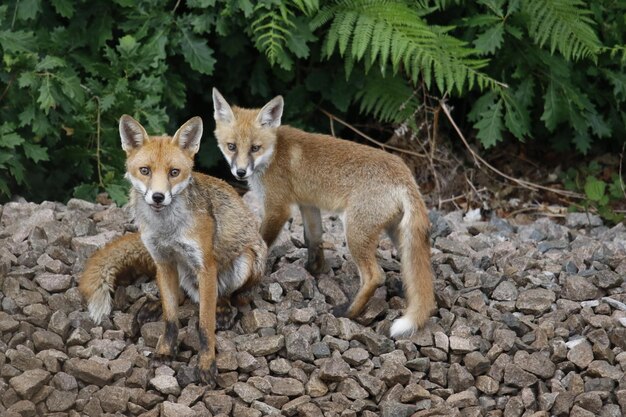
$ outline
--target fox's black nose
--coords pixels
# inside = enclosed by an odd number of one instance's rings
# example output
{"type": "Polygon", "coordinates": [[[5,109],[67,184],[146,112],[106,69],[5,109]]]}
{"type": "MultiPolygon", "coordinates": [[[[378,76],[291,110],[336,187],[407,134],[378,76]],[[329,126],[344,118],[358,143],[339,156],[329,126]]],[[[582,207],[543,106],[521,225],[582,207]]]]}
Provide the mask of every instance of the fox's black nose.
{"type": "Polygon", "coordinates": [[[153,193],[152,198],[152,199],[155,203],[159,204],[163,202],[165,198],[164,194],[160,193],[153,193]]]}
{"type": "Polygon", "coordinates": [[[246,174],[246,170],[242,169],[237,169],[236,173],[238,177],[243,178],[246,174]]]}

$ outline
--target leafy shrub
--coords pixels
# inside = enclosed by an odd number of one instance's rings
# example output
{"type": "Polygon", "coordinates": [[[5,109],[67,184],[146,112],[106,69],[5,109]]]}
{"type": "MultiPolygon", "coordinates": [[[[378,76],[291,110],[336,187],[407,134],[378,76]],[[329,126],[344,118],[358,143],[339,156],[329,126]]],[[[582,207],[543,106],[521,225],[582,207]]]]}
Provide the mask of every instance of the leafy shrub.
{"type": "MultiPolygon", "coordinates": [[[[117,202],[124,202],[126,185],[122,177],[124,156],[119,147],[117,120],[125,112],[144,122],[151,132],[171,132],[187,118],[199,113],[211,125],[210,89],[214,84],[236,103],[258,105],[278,93],[284,94],[287,102],[285,121],[320,131],[317,105],[343,114],[357,109],[381,121],[415,128],[415,114],[422,104],[414,92],[422,85],[439,95],[450,94],[460,120],[466,118],[477,131],[476,137],[487,148],[510,136],[520,139],[547,138],[564,149],[572,145],[585,154],[594,144],[607,145],[623,140],[626,117],[622,109],[626,100],[624,4],[605,1],[586,3],[580,0],[412,0],[198,0],[178,1],[154,0],[95,2],[84,0],[8,0],[0,8],[0,196],[22,195],[31,199],[63,200],[73,195],[92,199],[98,190],[106,190],[117,202]]],[[[206,139],[198,159],[204,169],[221,159],[212,141],[206,139]]]]}

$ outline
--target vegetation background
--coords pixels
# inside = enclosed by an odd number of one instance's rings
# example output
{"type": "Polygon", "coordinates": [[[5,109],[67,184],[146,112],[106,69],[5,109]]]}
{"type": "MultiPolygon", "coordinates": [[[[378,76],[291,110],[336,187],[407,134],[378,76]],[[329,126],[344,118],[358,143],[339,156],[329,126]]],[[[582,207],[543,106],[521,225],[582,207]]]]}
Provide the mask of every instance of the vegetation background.
{"type": "MultiPolygon", "coordinates": [[[[477,154],[521,141],[525,149],[556,152],[566,160],[589,161],[584,155],[620,155],[626,138],[626,3],[618,0],[257,0],[119,0],[107,1],[69,0],[8,0],[0,8],[0,202],[18,195],[34,201],[65,200],[73,196],[91,199],[104,190],[118,203],[124,203],[127,186],[123,178],[123,154],[118,143],[117,120],[122,113],[132,114],[153,133],[172,132],[191,115],[202,115],[207,133],[197,163],[201,170],[210,170],[222,162],[210,133],[212,126],[211,86],[216,86],[232,103],[257,107],[278,93],[286,99],[285,122],[311,130],[328,132],[333,125],[341,135],[353,136],[337,124],[329,124],[328,114],[360,126],[382,142],[403,140],[405,145],[433,155],[440,139],[454,152],[463,152],[448,118],[441,117],[444,102],[477,154]]],[[[591,207],[613,222],[622,219],[614,204],[624,198],[621,169],[608,169],[599,161],[562,165],[559,180],[567,189],[584,195],[581,207],[591,207]]]]}

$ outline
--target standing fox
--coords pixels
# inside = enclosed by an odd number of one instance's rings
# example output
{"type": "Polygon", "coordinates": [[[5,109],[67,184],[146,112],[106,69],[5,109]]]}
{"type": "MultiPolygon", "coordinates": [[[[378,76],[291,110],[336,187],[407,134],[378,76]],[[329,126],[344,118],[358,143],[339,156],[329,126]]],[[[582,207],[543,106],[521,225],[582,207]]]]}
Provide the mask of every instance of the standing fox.
{"type": "MultiPolygon", "coordinates": [[[[189,120],[172,136],[149,136],[141,125],[129,115],[123,115],[119,125],[122,147],[127,154],[126,177],[131,183],[130,201],[139,229],[141,240],[156,265],[156,276],[165,323],[165,333],[157,342],[156,355],[171,356],[176,353],[178,329],[177,314],[180,288],[184,289],[192,300],[199,303],[199,329],[200,349],[198,363],[201,379],[207,383],[214,384],[216,375],[215,354],[216,313],[218,298],[233,295],[236,302],[242,300],[246,292],[251,290],[264,273],[267,247],[258,233],[256,220],[234,189],[222,181],[202,174],[192,172],[194,155],[198,152],[203,129],[202,121],[198,116],[189,120]]],[[[101,303],[107,298],[100,293],[109,291],[110,284],[98,274],[88,274],[81,279],[81,287],[90,305],[101,303]]],[[[126,247],[137,250],[136,243],[129,238],[126,247]]],[[[94,305],[96,311],[106,308],[101,305],[94,305]]]]}
{"type": "Polygon", "coordinates": [[[376,249],[381,233],[385,230],[401,253],[403,279],[408,305],[404,316],[394,322],[390,330],[393,337],[403,336],[424,325],[435,306],[432,272],[430,263],[429,222],[426,209],[413,176],[401,159],[384,151],[325,135],[308,133],[288,126],[281,126],[283,99],[278,95],[261,109],[231,108],[222,95],[213,88],[214,115],[216,122],[215,134],[220,148],[227,160],[235,177],[247,181],[254,192],[261,196],[264,206],[261,234],[267,245],[271,245],[288,219],[292,205],[298,205],[303,219],[305,243],[308,249],[307,270],[316,274],[326,270],[322,246],[322,227],[320,209],[341,213],[349,250],[359,270],[361,287],[350,306],[336,308],[335,312],[353,318],[360,313],[378,286],[384,282],[384,275],[376,261],[376,249]]]}

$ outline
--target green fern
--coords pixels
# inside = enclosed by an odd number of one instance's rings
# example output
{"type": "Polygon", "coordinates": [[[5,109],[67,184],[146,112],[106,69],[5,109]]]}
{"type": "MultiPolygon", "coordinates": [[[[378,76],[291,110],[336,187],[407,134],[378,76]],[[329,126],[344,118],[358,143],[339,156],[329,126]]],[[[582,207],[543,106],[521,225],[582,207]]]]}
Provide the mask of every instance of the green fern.
{"type": "Polygon", "coordinates": [[[255,47],[265,54],[272,65],[279,63],[288,70],[288,66],[284,50],[286,45],[296,28],[296,16],[295,12],[300,12],[308,16],[316,12],[319,8],[319,0],[289,0],[268,4],[260,1],[254,8],[255,18],[251,25],[252,31],[255,37],[255,47]]]}
{"type": "Polygon", "coordinates": [[[592,12],[586,8],[586,4],[581,0],[524,0],[523,9],[530,17],[528,30],[530,35],[538,45],[542,47],[549,41],[552,54],[557,50],[568,60],[578,60],[584,58],[595,59],[601,48],[601,44],[593,28],[594,21],[589,16],[592,12]]]}
{"type": "Polygon", "coordinates": [[[364,86],[356,95],[356,99],[360,101],[360,111],[363,113],[371,114],[380,121],[394,124],[409,123],[414,121],[412,116],[419,107],[420,103],[413,89],[402,77],[394,76],[385,77],[379,72],[372,72],[366,77],[364,86]]]}
{"type": "Polygon", "coordinates": [[[324,56],[329,57],[337,50],[342,57],[349,57],[358,62],[363,61],[368,68],[377,62],[383,72],[390,65],[394,73],[403,71],[415,84],[421,75],[429,87],[434,83],[441,92],[456,90],[461,93],[466,87],[470,89],[476,84],[481,88],[499,88],[498,82],[479,70],[487,64],[487,60],[476,58],[476,52],[464,42],[448,34],[452,28],[430,25],[423,20],[422,13],[415,6],[399,0],[338,0],[334,5],[323,7],[311,23],[312,28],[318,28],[330,22],[323,49],[324,56]]]}

